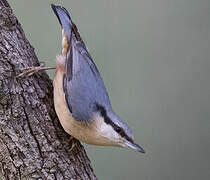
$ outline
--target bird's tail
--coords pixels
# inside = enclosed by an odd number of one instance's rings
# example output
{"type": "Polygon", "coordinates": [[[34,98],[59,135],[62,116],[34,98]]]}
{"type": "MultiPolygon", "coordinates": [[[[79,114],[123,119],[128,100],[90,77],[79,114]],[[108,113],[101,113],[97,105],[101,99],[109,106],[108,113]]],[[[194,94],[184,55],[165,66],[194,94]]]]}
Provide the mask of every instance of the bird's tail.
{"type": "Polygon", "coordinates": [[[70,38],[72,29],[73,23],[69,14],[67,10],[63,7],[54,5],[55,4],[51,4],[51,6],[59,21],[61,25],[64,29],[64,30],[66,33],[68,37],[69,40],[70,38]]]}

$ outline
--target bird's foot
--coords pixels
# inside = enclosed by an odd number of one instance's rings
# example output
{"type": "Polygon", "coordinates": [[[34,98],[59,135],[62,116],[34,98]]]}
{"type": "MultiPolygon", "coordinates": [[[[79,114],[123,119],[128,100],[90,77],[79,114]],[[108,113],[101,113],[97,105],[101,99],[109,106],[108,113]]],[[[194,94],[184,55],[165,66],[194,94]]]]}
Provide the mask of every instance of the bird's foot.
{"type": "Polygon", "coordinates": [[[22,71],[23,72],[18,75],[15,77],[19,77],[17,78],[26,76],[28,77],[34,74],[35,73],[42,72],[46,70],[55,69],[57,68],[55,67],[45,67],[45,64],[43,63],[41,63],[40,66],[34,67],[29,67],[21,69],[22,71]]]}
{"type": "Polygon", "coordinates": [[[78,140],[72,137],[72,141],[71,139],[72,142],[70,150],[71,151],[77,146],[78,140]]]}

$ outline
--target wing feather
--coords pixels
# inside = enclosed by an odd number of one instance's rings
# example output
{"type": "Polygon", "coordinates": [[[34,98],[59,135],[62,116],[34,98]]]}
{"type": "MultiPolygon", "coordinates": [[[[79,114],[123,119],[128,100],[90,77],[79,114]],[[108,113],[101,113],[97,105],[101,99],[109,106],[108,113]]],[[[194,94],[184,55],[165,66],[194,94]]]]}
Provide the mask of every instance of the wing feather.
{"type": "Polygon", "coordinates": [[[107,108],[107,110],[111,110],[111,106],[107,91],[105,87],[102,79],[99,72],[88,51],[84,43],[79,36],[79,39],[74,31],[73,31],[70,44],[70,49],[67,54],[66,65],[66,74],[64,78],[64,91],[67,104],[72,113],[73,116],[76,120],[84,122],[90,122],[93,118],[94,114],[96,110],[96,104],[100,104],[107,108]]]}

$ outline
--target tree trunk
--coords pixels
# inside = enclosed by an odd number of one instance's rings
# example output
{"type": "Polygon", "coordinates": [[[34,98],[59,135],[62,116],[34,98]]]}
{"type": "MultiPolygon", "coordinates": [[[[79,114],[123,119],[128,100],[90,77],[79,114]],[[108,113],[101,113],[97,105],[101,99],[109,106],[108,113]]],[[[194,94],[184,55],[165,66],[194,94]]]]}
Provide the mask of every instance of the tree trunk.
{"type": "Polygon", "coordinates": [[[77,141],[76,145],[71,151],[72,141],[72,137],[64,132],[56,115],[53,104],[53,91],[52,82],[49,78],[46,73],[38,73],[30,77],[22,78],[15,78],[21,72],[21,68],[32,66],[39,66],[39,63],[32,47],[26,38],[20,24],[14,15],[6,0],[0,0],[0,180],[11,179],[87,179],[96,179],[92,169],[88,158],[82,145],[77,141]]]}

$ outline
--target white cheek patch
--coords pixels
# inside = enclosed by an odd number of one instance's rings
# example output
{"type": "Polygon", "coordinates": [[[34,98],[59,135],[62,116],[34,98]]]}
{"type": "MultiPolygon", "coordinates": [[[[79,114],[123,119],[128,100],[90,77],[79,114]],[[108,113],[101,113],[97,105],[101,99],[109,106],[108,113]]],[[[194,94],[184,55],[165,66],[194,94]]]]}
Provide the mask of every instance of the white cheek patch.
{"type": "Polygon", "coordinates": [[[100,134],[105,137],[112,141],[119,141],[119,136],[112,127],[104,122],[102,122],[98,128],[98,131],[100,131],[100,134]]]}

